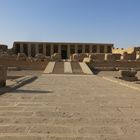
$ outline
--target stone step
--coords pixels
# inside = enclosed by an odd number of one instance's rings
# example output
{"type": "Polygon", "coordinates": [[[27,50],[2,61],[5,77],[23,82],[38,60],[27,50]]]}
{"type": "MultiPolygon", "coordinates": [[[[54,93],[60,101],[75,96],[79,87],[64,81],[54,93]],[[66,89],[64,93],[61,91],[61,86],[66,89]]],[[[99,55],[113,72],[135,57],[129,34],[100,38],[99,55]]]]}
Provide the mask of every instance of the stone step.
{"type": "Polygon", "coordinates": [[[55,62],[49,62],[46,68],[43,73],[47,74],[52,73],[55,65],[55,62]]]}
{"type": "Polygon", "coordinates": [[[71,62],[64,62],[64,73],[72,73],[72,71],[71,62]]]}
{"type": "Polygon", "coordinates": [[[44,73],[49,74],[49,73],[58,74],[86,74],[93,75],[93,73],[87,65],[86,63],[82,62],[49,62],[45,70],[44,69],[44,73]]]}
{"type": "Polygon", "coordinates": [[[85,62],[79,62],[79,64],[83,72],[83,73],[91,75],[93,75],[93,73],[90,69],[85,62]]]}
{"type": "Polygon", "coordinates": [[[83,74],[83,72],[79,64],[79,62],[71,62],[71,63],[73,74],[83,74]]]}
{"type": "Polygon", "coordinates": [[[55,74],[63,74],[64,72],[64,62],[56,62],[54,67],[53,72],[55,74]]]}

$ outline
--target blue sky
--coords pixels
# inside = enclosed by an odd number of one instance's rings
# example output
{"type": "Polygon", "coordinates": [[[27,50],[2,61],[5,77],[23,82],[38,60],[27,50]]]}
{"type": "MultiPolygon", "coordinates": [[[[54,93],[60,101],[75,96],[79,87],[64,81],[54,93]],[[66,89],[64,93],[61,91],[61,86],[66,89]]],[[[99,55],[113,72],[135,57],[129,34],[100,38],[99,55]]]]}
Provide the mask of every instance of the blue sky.
{"type": "Polygon", "coordinates": [[[10,48],[14,41],[56,41],[85,42],[95,42],[104,43],[102,42],[110,43],[114,43],[116,47],[130,47],[136,45],[140,45],[140,0],[0,0],[0,43],[4,43],[9,45],[10,48]]]}

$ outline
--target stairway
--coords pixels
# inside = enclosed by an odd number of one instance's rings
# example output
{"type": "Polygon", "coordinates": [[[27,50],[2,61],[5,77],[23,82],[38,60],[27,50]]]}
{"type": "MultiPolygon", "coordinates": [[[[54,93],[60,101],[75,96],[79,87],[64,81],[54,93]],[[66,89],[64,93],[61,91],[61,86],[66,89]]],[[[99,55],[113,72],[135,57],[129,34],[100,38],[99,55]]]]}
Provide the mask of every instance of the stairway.
{"type": "Polygon", "coordinates": [[[56,62],[53,70],[52,73],[57,74],[63,74],[64,72],[64,62],[56,62]]]}
{"type": "Polygon", "coordinates": [[[46,68],[43,73],[46,74],[84,74],[93,75],[92,71],[90,69],[87,65],[86,63],[82,62],[49,62],[47,66],[46,67],[46,68]]]}

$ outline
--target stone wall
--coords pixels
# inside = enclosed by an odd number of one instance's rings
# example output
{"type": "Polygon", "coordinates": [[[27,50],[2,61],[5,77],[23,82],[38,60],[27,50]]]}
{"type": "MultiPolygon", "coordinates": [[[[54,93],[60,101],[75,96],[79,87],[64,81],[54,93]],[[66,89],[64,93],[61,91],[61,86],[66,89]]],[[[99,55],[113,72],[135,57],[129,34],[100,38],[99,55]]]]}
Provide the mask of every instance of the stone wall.
{"type": "Polygon", "coordinates": [[[8,46],[6,45],[0,45],[0,52],[6,52],[8,48],[8,46]]]}
{"type": "Polygon", "coordinates": [[[6,86],[6,82],[7,74],[7,68],[4,66],[0,65],[0,87],[2,87],[6,86]]]}
{"type": "Polygon", "coordinates": [[[21,69],[28,69],[31,70],[29,69],[33,70],[31,69],[36,70],[44,70],[46,67],[48,63],[48,61],[17,61],[16,58],[1,58],[0,61],[0,65],[3,65],[7,67],[19,67],[21,69]]]}

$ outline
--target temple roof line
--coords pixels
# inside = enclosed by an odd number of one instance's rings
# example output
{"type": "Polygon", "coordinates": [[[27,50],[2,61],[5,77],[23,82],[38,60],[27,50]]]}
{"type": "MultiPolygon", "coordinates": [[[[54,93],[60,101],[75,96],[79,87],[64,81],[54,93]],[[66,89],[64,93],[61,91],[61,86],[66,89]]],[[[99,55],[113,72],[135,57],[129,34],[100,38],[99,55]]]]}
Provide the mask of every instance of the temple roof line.
{"type": "Polygon", "coordinates": [[[112,46],[115,44],[111,43],[94,43],[80,42],[41,42],[27,41],[16,41],[13,43],[46,43],[50,44],[48,43],[53,44],[80,44],[78,45],[83,44],[85,44],[90,45],[88,44],[95,45],[112,45],[112,46]]]}

